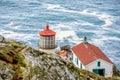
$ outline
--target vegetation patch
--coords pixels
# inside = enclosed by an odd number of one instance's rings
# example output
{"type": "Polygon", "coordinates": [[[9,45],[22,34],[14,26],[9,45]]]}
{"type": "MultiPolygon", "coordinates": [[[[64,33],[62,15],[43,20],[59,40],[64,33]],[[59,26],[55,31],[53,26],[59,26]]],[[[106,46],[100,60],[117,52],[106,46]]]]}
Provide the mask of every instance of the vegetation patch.
{"type": "MultiPolygon", "coordinates": [[[[13,41],[15,40],[10,40],[8,45],[0,48],[0,60],[7,64],[4,70],[8,70],[7,65],[9,64],[13,66],[12,70],[10,70],[14,72],[14,75],[11,71],[13,79],[9,79],[12,80],[45,80],[71,80],[69,79],[74,80],[118,80],[120,79],[110,78],[105,78],[88,71],[82,69],[82,70],[76,67],[75,66],[72,62],[68,62],[64,60],[60,57],[58,55],[48,54],[44,52],[37,50],[36,50],[21,43],[17,42],[13,41]],[[25,57],[29,58],[28,59],[28,61],[25,60],[25,57]],[[35,60],[34,61],[30,60],[31,58],[35,60]],[[25,74],[23,74],[24,70],[26,71],[25,74]],[[29,65],[26,65],[27,62],[29,64],[29,65]],[[71,76],[75,79],[70,78],[71,76]],[[31,62],[31,64],[30,64],[29,63],[31,62]]],[[[118,76],[119,74],[119,72],[116,68],[114,71],[114,75],[118,76]]],[[[61,49],[69,51],[69,46],[67,46],[68,48],[64,47],[61,49]]],[[[7,72],[5,71],[4,72],[3,74],[0,73],[0,77],[1,75],[5,78],[4,75],[7,76],[5,72],[7,72]]],[[[1,70],[2,72],[4,67],[1,67],[3,65],[0,65],[1,73],[1,70]]]]}

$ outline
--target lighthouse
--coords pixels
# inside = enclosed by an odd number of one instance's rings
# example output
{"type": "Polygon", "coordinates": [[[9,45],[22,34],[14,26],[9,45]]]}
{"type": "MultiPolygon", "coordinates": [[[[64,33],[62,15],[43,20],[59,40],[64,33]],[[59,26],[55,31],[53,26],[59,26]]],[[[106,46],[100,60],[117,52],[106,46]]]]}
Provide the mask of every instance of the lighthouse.
{"type": "Polygon", "coordinates": [[[39,48],[40,50],[48,53],[54,53],[55,52],[56,44],[55,38],[56,32],[52,31],[54,30],[49,29],[49,25],[47,24],[46,23],[46,28],[42,31],[39,32],[40,37],[39,48]]]}

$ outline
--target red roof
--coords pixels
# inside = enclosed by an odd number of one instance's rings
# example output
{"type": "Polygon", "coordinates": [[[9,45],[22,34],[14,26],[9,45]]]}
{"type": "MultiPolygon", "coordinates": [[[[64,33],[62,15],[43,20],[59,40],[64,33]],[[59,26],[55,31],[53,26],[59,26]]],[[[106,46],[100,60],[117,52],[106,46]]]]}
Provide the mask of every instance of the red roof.
{"type": "Polygon", "coordinates": [[[53,31],[49,29],[49,25],[47,23],[46,28],[46,29],[42,31],[39,32],[40,35],[45,36],[52,36],[56,35],[56,32],[53,31]]]}
{"type": "Polygon", "coordinates": [[[72,48],[72,50],[74,53],[83,64],[84,65],[86,65],[93,61],[97,59],[102,59],[110,63],[112,63],[110,59],[97,47],[89,43],[87,44],[81,43],[77,45],[72,48]]]}

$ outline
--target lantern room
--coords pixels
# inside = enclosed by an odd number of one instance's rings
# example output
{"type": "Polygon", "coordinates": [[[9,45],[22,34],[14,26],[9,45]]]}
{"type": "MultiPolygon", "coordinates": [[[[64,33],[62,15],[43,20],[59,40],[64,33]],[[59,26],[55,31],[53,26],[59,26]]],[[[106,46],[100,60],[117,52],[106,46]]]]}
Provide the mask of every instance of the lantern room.
{"type": "Polygon", "coordinates": [[[56,48],[55,39],[56,32],[53,31],[49,29],[49,25],[47,24],[46,23],[46,28],[42,31],[39,32],[40,38],[39,48],[42,49],[50,50],[51,49],[55,49],[56,48]]]}

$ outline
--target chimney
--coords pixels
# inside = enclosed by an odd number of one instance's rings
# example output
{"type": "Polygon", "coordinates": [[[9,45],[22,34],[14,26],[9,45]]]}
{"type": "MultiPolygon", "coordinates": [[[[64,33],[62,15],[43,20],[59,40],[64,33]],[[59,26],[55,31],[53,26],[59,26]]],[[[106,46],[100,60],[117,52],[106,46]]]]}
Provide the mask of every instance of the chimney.
{"type": "Polygon", "coordinates": [[[86,35],[83,39],[83,43],[86,44],[88,44],[86,35]]]}
{"type": "Polygon", "coordinates": [[[83,41],[87,41],[87,38],[86,35],[83,39],[83,41]]]}

